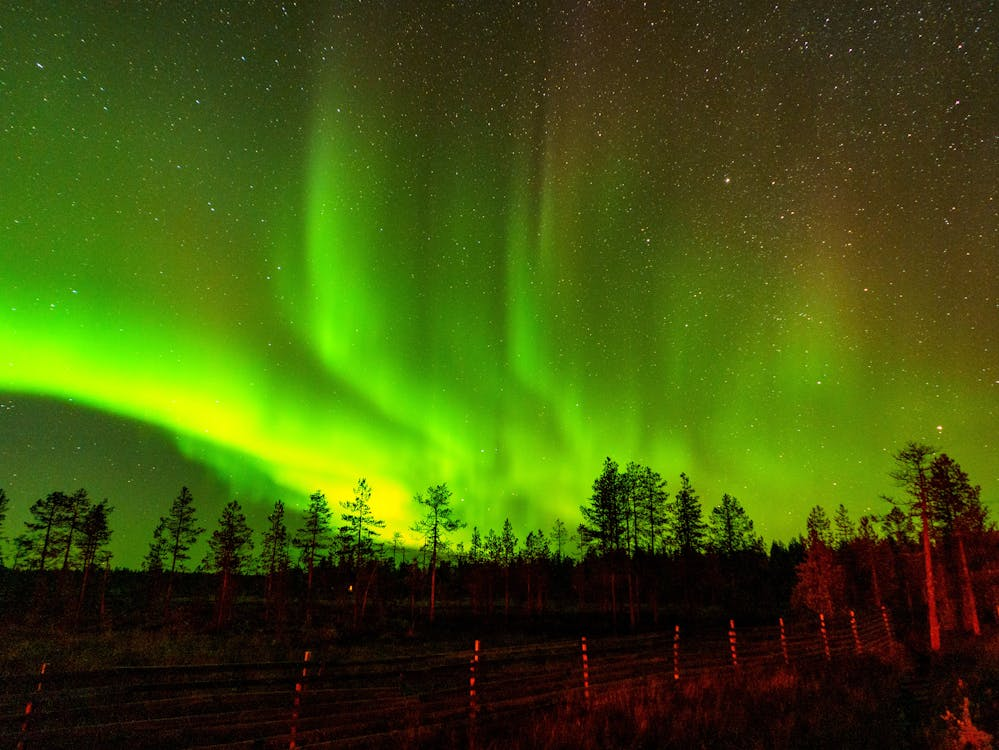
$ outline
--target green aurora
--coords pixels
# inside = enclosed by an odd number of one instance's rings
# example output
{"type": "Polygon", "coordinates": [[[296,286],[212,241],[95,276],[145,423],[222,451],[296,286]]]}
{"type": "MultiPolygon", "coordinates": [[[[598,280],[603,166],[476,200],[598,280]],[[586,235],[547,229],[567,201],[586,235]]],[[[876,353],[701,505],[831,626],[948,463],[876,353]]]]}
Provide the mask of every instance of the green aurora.
{"type": "Polygon", "coordinates": [[[560,517],[573,529],[604,456],[650,464],[676,488],[681,470],[690,476],[707,511],[727,492],[739,497],[768,539],[796,536],[811,505],[880,513],[895,450],[910,438],[938,445],[961,463],[996,510],[999,473],[995,435],[999,402],[999,249],[995,18],[986,3],[879,14],[849,2],[819,14],[802,7],[693,4],[687,10],[555,4],[282,4],[187,11],[142,2],[111,11],[97,3],[9,4],[0,12],[0,446],[0,482],[14,503],[5,533],[15,535],[31,501],[50,490],[83,487],[113,503],[116,561],[137,565],[158,518],[183,483],[192,487],[205,526],[236,496],[260,518],[278,496],[296,508],[318,487],[335,503],[363,476],[372,484],[375,513],[402,532],[415,520],[414,493],[446,480],[469,527],[498,528],[508,516],[521,536],[560,517]]]}

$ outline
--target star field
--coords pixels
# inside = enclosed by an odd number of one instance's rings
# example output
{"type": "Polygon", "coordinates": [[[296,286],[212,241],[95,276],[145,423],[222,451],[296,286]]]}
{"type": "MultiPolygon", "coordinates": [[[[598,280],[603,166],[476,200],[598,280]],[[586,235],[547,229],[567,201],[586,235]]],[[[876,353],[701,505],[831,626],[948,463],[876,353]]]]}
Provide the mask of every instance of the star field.
{"type": "Polygon", "coordinates": [[[999,485],[994,433],[999,402],[999,245],[995,11],[985,2],[884,8],[861,3],[625,3],[267,3],[191,9],[142,2],[119,8],[67,3],[10,3],[0,11],[0,290],[0,484],[12,499],[9,537],[40,494],[83,486],[114,504],[115,547],[123,564],[136,564],[158,517],[182,484],[190,485],[206,521],[233,495],[262,512],[278,497],[297,507],[318,487],[335,501],[367,476],[376,514],[401,531],[413,522],[413,493],[447,480],[470,527],[548,528],[558,515],[572,528],[604,456],[650,464],[675,487],[681,470],[690,476],[708,511],[726,491],[737,496],[769,540],[798,534],[811,505],[881,512],[893,453],[909,439],[937,444],[962,463],[994,509],[999,485]]]}

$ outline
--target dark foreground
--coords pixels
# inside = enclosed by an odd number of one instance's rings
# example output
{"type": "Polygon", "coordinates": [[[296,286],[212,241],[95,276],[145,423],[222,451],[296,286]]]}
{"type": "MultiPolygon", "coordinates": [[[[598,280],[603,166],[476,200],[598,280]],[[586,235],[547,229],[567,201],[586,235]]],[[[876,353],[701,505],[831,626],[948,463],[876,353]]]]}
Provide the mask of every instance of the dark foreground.
{"type": "MultiPolygon", "coordinates": [[[[77,636],[60,644],[71,670],[55,662],[31,673],[4,671],[0,747],[37,748],[320,748],[640,748],[986,748],[999,728],[999,635],[952,642],[947,652],[930,658],[898,643],[890,649],[865,646],[858,655],[850,639],[832,640],[829,654],[792,635],[786,652],[749,632],[740,633],[735,661],[726,636],[703,631],[678,642],[671,633],[591,638],[584,661],[579,639],[480,645],[480,650],[427,641],[357,645],[331,644],[287,661],[274,660],[263,643],[256,652],[268,661],[251,662],[253,643],[201,642],[200,658],[193,644],[159,642],[160,635],[77,636]],[[131,639],[159,657],[155,666],[122,666],[131,639]],[[189,658],[171,660],[171,648],[189,658]]],[[[32,649],[31,633],[7,632],[7,645],[23,653],[32,649]]]]}

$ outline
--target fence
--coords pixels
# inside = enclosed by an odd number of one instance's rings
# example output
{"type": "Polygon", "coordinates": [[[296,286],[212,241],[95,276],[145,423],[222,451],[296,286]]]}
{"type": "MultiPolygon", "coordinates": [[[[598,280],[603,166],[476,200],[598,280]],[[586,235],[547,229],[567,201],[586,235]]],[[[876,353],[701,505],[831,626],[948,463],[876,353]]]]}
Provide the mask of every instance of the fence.
{"type": "Polygon", "coordinates": [[[469,651],[357,661],[317,658],[307,651],[302,662],[161,667],[127,667],[79,673],[60,673],[56,665],[44,665],[41,673],[8,680],[0,700],[0,748],[128,748],[301,748],[395,747],[432,742],[432,737],[472,737],[471,726],[487,734],[489,726],[555,707],[583,711],[618,690],[651,679],[673,681],[759,670],[805,667],[864,654],[889,656],[896,647],[885,612],[860,618],[848,617],[750,627],[683,628],[647,635],[574,640],[490,649],[477,642],[469,651]]]}

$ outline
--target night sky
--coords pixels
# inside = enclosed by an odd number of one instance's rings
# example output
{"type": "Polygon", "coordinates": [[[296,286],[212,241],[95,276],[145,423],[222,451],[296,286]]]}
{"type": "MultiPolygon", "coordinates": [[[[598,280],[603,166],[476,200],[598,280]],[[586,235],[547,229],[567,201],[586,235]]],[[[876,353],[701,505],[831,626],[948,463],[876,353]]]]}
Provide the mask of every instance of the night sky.
{"type": "Polygon", "coordinates": [[[992,2],[864,4],[852,2],[518,3],[107,3],[7,1],[0,10],[0,484],[13,501],[5,535],[21,533],[28,504],[51,490],[84,487],[113,505],[115,563],[137,565],[172,498],[187,484],[209,529],[226,500],[238,498],[258,521],[277,497],[297,509],[319,488],[334,502],[346,499],[359,476],[370,480],[375,515],[404,533],[415,518],[414,493],[446,480],[468,525],[498,529],[509,516],[519,537],[560,517],[573,529],[605,456],[652,465],[675,490],[686,471],[708,512],[725,491],[738,497],[768,541],[799,534],[810,506],[884,512],[893,454],[910,439],[937,445],[961,463],[994,513],[999,507],[999,95],[999,34],[992,2]]]}

